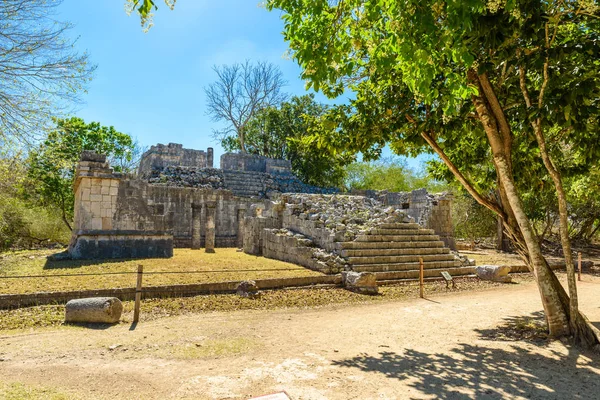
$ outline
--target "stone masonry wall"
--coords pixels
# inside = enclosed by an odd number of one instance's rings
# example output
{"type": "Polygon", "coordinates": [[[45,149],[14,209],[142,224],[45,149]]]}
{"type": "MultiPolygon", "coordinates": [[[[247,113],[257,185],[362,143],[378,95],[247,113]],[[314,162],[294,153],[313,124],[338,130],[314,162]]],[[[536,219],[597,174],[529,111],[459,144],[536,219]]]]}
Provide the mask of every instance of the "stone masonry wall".
{"type": "Polygon", "coordinates": [[[196,167],[201,168],[213,168],[213,155],[214,153],[212,148],[208,148],[206,152],[201,150],[185,149],[181,144],[169,143],[168,145],[158,144],[153,146],[142,155],[138,172],[139,176],[147,176],[156,168],[164,168],[170,166],[196,167]]]}

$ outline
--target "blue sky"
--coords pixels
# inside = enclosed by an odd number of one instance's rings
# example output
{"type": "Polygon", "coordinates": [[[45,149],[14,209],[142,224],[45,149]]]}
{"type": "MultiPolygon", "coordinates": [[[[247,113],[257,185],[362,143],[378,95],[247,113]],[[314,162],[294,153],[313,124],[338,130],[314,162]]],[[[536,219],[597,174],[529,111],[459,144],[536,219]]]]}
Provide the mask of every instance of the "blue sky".
{"type": "MultiPolygon", "coordinates": [[[[206,106],[203,88],[216,79],[212,66],[252,60],[267,60],[279,66],[289,84],[285,90],[292,95],[306,94],[304,83],[299,77],[300,69],[295,62],[285,57],[287,46],[281,34],[283,25],[278,12],[269,12],[258,5],[258,0],[178,0],[174,11],[169,10],[162,1],[158,0],[159,10],[155,14],[154,25],[147,34],[142,31],[137,15],[127,16],[123,8],[124,1],[99,1],[66,0],[60,5],[58,19],[71,21],[76,27],[69,33],[77,38],[76,49],[88,52],[93,63],[98,66],[95,76],[83,98],[84,102],[77,108],[76,115],[87,121],[97,121],[105,125],[112,125],[118,130],[138,139],[144,145],[173,142],[182,143],[186,148],[203,149],[214,146],[216,158],[221,156],[223,150],[211,137],[212,129],[220,127],[206,115],[206,106]]],[[[316,95],[319,101],[328,102],[324,96],[316,95]]],[[[409,162],[414,168],[419,164],[415,159],[409,162]]]]}

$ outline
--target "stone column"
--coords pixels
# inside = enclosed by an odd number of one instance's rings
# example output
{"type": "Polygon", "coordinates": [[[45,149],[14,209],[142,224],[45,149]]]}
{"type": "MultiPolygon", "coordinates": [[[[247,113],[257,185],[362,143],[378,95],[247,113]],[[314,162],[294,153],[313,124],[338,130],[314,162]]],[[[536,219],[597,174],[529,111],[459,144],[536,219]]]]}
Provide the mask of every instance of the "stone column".
{"type": "Polygon", "coordinates": [[[236,244],[237,248],[243,248],[244,246],[243,242],[244,238],[243,236],[244,230],[244,220],[246,213],[246,205],[242,205],[238,207],[237,212],[237,239],[236,244]]]}
{"type": "Polygon", "coordinates": [[[201,213],[202,209],[201,204],[192,203],[192,236],[191,249],[201,249],[201,213]]]}
{"type": "Polygon", "coordinates": [[[210,148],[207,148],[207,167],[209,168],[213,168],[214,158],[214,151],[212,147],[208,147],[210,148]]]}
{"type": "Polygon", "coordinates": [[[215,241],[215,228],[216,206],[216,202],[206,202],[206,212],[205,247],[205,253],[214,253],[215,241]]]}

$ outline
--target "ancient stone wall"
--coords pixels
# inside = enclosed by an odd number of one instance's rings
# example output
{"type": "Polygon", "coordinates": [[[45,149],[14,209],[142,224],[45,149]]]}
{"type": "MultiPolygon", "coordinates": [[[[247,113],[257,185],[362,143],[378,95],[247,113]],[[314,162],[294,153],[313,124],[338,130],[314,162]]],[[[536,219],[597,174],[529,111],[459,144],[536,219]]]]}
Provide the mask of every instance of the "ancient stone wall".
{"type": "Polygon", "coordinates": [[[138,172],[139,176],[145,176],[150,174],[154,168],[164,168],[170,166],[176,166],[206,168],[213,168],[214,153],[212,148],[208,148],[206,152],[201,150],[185,149],[181,144],[169,143],[168,145],[158,144],[153,146],[142,155],[138,172]]]}
{"type": "Polygon", "coordinates": [[[94,153],[84,152],[77,169],[74,190],[75,203],[74,208],[74,224],[68,252],[72,258],[126,258],[149,257],[171,257],[173,241],[171,233],[163,229],[157,231],[142,224],[129,223],[121,220],[119,214],[124,195],[125,183],[128,177],[113,172],[106,162],[106,157],[94,153]]]}
{"type": "Polygon", "coordinates": [[[106,157],[84,152],[78,168],[75,184],[75,219],[70,252],[76,258],[171,256],[173,247],[205,248],[238,246],[253,254],[261,254],[267,247],[271,254],[279,254],[289,261],[301,256],[281,246],[288,239],[281,239],[282,231],[271,231],[269,239],[265,240],[266,230],[286,230],[305,237],[325,253],[319,256],[331,269],[338,265],[328,256],[338,251],[340,242],[353,240],[361,231],[391,218],[411,218],[421,226],[433,229],[449,247],[454,248],[450,211],[451,195],[430,195],[424,189],[406,193],[363,191],[359,196],[345,195],[329,195],[336,190],[319,188],[305,184],[292,174],[289,162],[244,154],[224,154],[221,159],[222,170],[208,167],[212,162],[212,149],[207,152],[184,149],[179,144],[156,145],[144,154],[137,178],[112,172],[106,161],[106,157]]]}
{"type": "Polygon", "coordinates": [[[225,171],[235,171],[256,172],[274,174],[292,174],[290,160],[273,159],[258,155],[238,153],[226,153],[221,156],[220,165],[221,169],[225,171]]]}

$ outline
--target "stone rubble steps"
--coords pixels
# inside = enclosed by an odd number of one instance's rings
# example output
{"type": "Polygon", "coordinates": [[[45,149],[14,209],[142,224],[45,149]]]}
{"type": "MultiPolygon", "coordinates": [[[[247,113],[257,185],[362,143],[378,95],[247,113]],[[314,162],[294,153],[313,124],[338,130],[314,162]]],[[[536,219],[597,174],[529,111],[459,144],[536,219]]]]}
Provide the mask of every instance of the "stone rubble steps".
{"type": "Polygon", "coordinates": [[[224,179],[224,186],[238,196],[247,197],[256,196],[258,192],[265,191],[266,187],[264,180],[267,179],[255,172],[235,171],[223,171],[224,179]]]}
{"type": "Polygon", "coordinates": [[[421,228],[417,223],[383,223],[357,236],[353,242],[340,242],[341,254],[348,262],[352,270],[359,272],[374,272],[378,281],[387,282],[418,279],[420,267],[419,258],[423,258],[424,278],[440,278],[442,271],[447,271],[453,276],[465,276],[474,274],[474,267],[463,267],[432,229],[421,228]]]}
{"type": "MultiPolygon", "coordinates": [[[[394,263],[382,264],[369,264],[353,265],[352,269],[357,272],[388,272],[401,271],[414,270],[418,271],[420,267],[418,260],[417,262],[394,263]]],[[[424,260],[424,270],[440,268],[455,268],[461,265],[459,261],[443,261],[425,262],[424,260]]]]}

